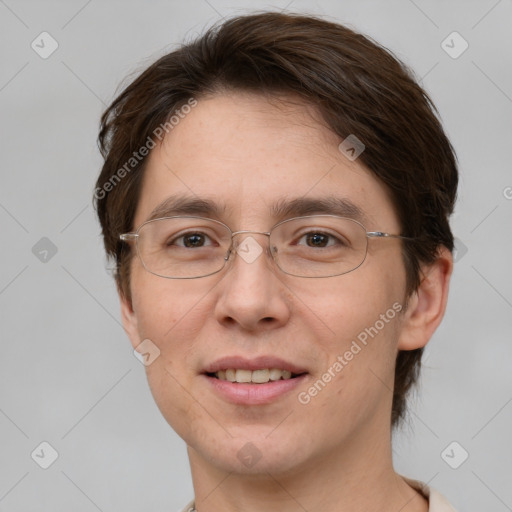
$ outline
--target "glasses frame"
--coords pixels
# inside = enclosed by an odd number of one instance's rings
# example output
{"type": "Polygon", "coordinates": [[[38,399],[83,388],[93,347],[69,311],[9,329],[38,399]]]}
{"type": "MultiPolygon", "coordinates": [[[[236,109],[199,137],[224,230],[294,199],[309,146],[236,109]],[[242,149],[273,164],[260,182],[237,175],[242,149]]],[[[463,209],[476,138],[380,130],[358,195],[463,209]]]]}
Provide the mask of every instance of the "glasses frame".
{"type": "Polygon", "coordinates": [[[248,233],[265,235],[269,237],[275,228],[283,224],[294,220],[321,217],[328,217],[348,220],[357,224],[363,229],[367,239],[364,256],[361,262],[354,268],[348,271],[337,274],[325,276],[303,276],[287,272],[281,268],[278,261],[276,260],[274,252],[271,247],[269,251],[275,264],[281,272],[295,277],[306,278],[322,278],[335,277],[347,274],[354,271],[362,265],[366,259],[368,251],[368,239],[372,238],[387,239],[391,239],[414,240],[414,238],[380,231],[367,231],[364,225],[353,218],[330,214],[319,214],[314,215],[300,216],[286,219],[277,223],[267,232],[247,230],[232,231],[230,227],[224,223],[215,219],[205,217],[188,215],[178,215],[174,216],[157,218],[146,221],[139,226],[135,232],[124,233],[119,235],[119,239],[127,243],[135,242],[137,254],[145,270],[154,275],[167,279],[197,279],[210,276],[221,272],[225,267],[230,258],[234,248],[233,239],[235,235],[248,233]],[[159,274],[148,269],[140,253],[139,245],[138,241],[140,236],[138,232],[146,225],[158,221],[176,218],[186,218],[204,220],[217,223],[221,225],[227,229],[231,235],[231,243],[224,258],[224,262],[221,268],[208,274],[194,277],[171,277],[159,274]]]}

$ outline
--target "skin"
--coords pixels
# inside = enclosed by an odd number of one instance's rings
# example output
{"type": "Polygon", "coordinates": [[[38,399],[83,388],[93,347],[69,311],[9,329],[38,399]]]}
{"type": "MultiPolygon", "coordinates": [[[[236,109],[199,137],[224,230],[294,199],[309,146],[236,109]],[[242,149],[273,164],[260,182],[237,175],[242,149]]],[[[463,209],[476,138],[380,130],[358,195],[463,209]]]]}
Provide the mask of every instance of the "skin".
{"type": "MultiPolygon", "coordinates": [[[[410,297],[408,308],[388,323],[306,406],[297,401],[297,392],[307,390],[350,346],[360,332],[372,325],[396,303],[405,304],[405,270],[400,254],[400,240],[369,240],[368,256],[361,267],[345,275],[323,279],[303,279],[282,273],[265,252],[250,265],[237,255],[220,274],[192,280],[163,279],[147,272],[136,257],[132,259],[131,304],[120,294],[123,324],[134,348],[147,337],[160,348],[161,354],[146,370],[152,394],[165,419],[187,444],[198,511],[310,511],[339,512],[361,510],[416,512],[429,510],[427,501],[395,473],[392,465],[390,419],[396,352],[425,346],[445,312],[452,259],[448,250],[441,248],[437,262],[423,269],[424,278],[417,292],[410,297]],[[264,354],[277,356],[307,368],[309,373],[302,387],[266,405],[250,406],[233,405],[215,394],[200,374],[205,365],[225,355],[240,355],[249,358],[264,354]],[[251,468],[241,463],[236,453],[250,441],[262,456],[251,468]]],[[[328,130],[310,107],[251,94],[225,92],[203,98],[150,154],[133,228],[140,226],[159,203],[174,193],[205,197],[228,206],[219,219],[235,230],[267,231],[279,221],[270,215],[270,205],[282,198],[337,196],[350,199],[366,213],[366,230],[400,234],[400,224],[386,189],[358,160],[351,162],[337,150],[341,139],[328,130]]],[[[269,245],[264,235],[252,235],[264,248],[269,245]]]]}

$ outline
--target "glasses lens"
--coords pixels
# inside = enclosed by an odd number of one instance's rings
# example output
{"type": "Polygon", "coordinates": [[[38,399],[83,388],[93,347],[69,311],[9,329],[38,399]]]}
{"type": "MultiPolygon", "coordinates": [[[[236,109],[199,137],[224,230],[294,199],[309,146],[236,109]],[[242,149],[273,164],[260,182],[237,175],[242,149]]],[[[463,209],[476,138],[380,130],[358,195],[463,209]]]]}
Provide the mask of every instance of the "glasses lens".
{"type": "Polygon", "coordinates": [[[277,265],[283,272],[300,277],[327,277],[344,274],[353,270],[362,264],[366,256],[367,246],[366,230],[363,226],[354,220],[327,215],[320,215],[293,219],[285,221],[274,228],[271,235],[271,245],[277,265]]]}
{"type": "Polygon", "coordinates": [[[143,264],[148,271],[159,276],[171,278],[191,278],[204,276],[217,272],[224,267],[224,259],[231,242],[231,235],[229,229],[222,224],[213,220],[190,217],[173,217],[154,220],[146,223],[139,229],[138,248],[139,254],[143,264]]]}

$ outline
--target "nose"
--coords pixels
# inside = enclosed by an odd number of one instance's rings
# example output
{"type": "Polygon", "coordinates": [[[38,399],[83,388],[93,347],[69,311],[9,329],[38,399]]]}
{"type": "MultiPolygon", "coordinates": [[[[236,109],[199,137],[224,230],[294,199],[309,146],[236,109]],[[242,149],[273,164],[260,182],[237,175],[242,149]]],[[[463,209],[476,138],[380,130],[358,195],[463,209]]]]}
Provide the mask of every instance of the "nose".
{"type": "Polygon", "coordinates": [[[218,298],[215,309],[215,314],[217,321],[227,327],[237,326],[246,331],[270,330],[285,325],[290,316],[290,295],[280,276],[270,253],[268,233],[244,231],[232,233],[234,237],[230,260],[227,264],[226,273],[218,284],[218,298]]]}

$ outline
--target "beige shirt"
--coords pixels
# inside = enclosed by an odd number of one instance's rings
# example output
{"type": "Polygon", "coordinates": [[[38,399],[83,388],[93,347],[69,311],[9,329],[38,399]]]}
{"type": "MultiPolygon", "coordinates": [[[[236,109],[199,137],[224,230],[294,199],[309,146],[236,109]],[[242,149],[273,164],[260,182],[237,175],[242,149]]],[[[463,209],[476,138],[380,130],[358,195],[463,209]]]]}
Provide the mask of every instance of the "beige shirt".
{"type": "Polygon", "coordinates": [[[433,488],[428,486],[424,483],[417,480],[410,479],[405,477],[401,475],[404,480],[411,486],[419,492],[428,500],[429,504],[429,512],[456,512],[456,511],[447,500],[443,495],[433,488]]]}
{"type": "MultiPolygon", "coordinates": [[[[429,512],[457,512],[450,504],[443,495],[434,489],[419,481],[410,479],[402,476],[407,483],[421,493],[429,502],[429,512]]],[[[194,501],[191,501],[181,512],[195,512],[194,501]]]]}

